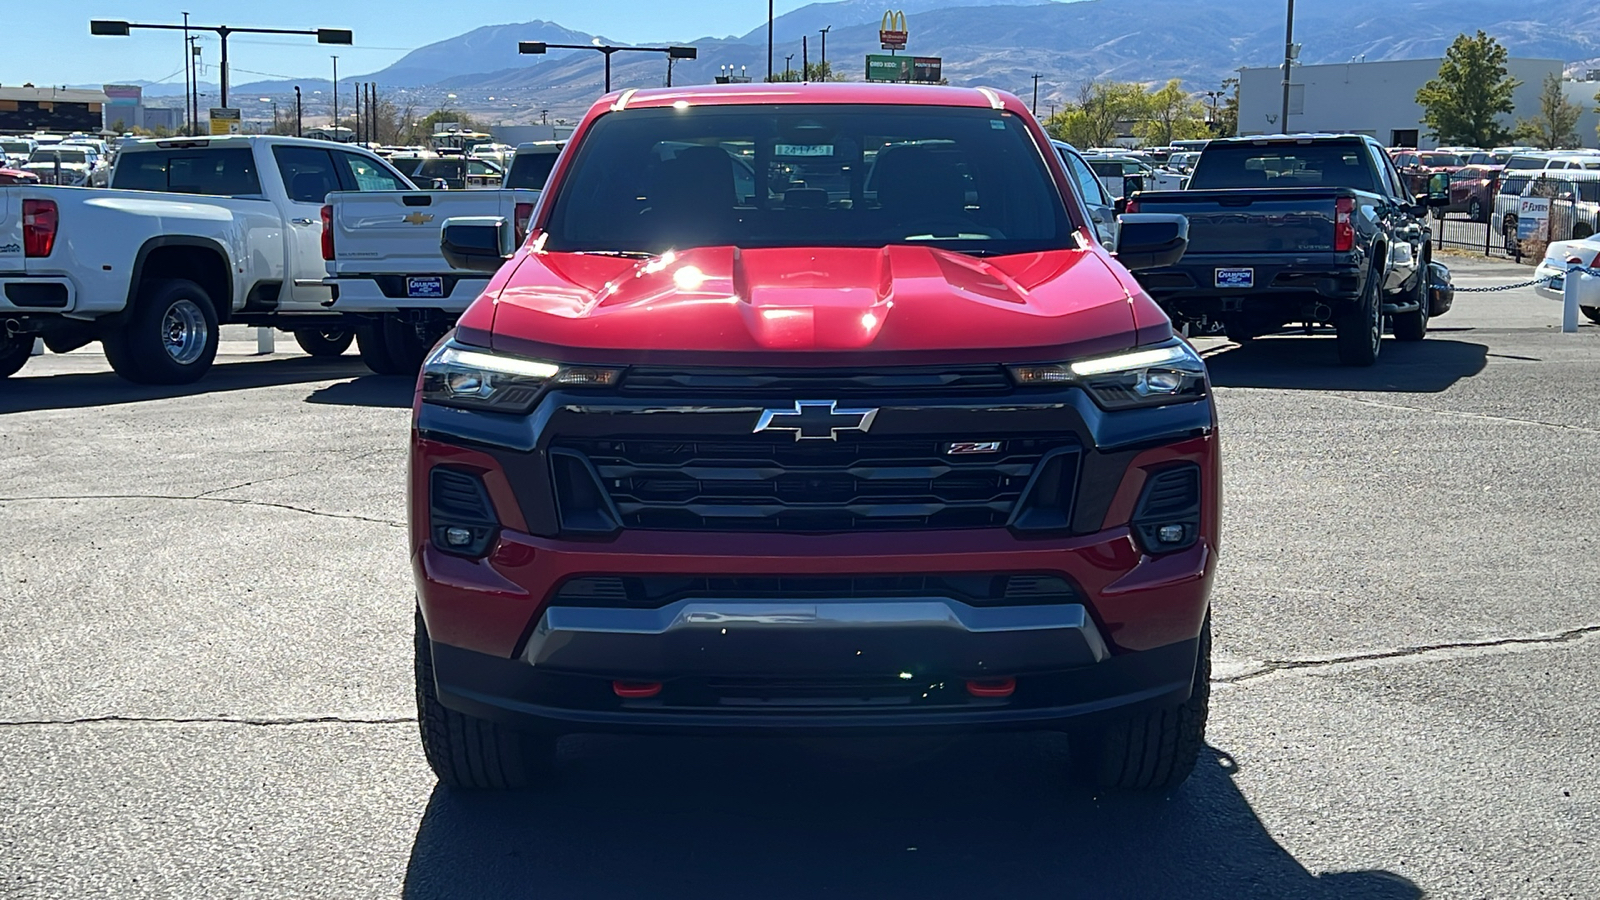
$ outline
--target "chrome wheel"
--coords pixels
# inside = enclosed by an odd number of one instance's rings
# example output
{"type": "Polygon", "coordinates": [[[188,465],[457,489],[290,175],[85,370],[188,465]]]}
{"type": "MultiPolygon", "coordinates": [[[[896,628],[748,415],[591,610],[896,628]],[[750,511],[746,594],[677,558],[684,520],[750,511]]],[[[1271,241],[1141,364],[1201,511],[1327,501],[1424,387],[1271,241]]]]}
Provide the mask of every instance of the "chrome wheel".
{"type": "Polygon", "coordinates": [[[169,306],[163,317],[161,331],[164,348],[171,359],[181,365],[190,365],[199,359],[204,352],[209,340],[209,328],[202,312],[194,300],[180,299],[169,306]]]}

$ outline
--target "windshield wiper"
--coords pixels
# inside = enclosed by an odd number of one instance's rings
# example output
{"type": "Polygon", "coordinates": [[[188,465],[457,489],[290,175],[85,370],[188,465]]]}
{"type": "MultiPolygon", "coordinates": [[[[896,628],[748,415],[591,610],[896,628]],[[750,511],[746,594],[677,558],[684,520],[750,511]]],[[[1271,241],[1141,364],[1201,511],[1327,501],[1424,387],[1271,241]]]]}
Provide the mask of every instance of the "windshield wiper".
{"type": "Polygon", "coordinates": [[[605,256],[634,259],[650,259],[659,255],[650,252],[629,250],[590,250],[586,251],[573,251],[579,255],[590,255],[605,256]]]}

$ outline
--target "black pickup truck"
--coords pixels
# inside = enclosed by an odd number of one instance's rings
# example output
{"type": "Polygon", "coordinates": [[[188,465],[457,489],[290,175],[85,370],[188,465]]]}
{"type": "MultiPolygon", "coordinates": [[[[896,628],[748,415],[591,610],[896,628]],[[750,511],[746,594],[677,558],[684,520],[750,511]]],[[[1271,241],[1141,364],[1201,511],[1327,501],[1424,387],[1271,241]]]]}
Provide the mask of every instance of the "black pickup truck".
{"type": "Polygon", "coordinates": [[[1335,327],[1339,360],[1346,365],[1369,366],[1378,358],[1386,316],[1398,341],[1421,341],[1431,316],[1445,310],[1431,307],[1427,276],[1432,250],[1425,217],[1429,205],[1449,198],[1414,200],[1380,144],[1360,134],[1215,139],[1203,150],[1186,191],[1136,192],[1126,206],[1128,212],[1184,214],[1190,222],[1188,251],[1177,264],[1140,274],[1139,281],[1176,322],[1221,321],[1230,339],[1242,342],[1295,322],[1335,327]]]}

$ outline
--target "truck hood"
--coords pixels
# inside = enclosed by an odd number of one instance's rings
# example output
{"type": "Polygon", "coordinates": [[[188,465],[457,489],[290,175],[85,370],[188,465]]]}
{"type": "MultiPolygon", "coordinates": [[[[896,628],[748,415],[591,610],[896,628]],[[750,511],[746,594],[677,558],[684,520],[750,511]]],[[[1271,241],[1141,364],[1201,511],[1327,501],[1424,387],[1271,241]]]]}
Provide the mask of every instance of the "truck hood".
{"type": "Polygon", "coordinates": [[[767,365],[831,365],[860,360],[1000,362],[1060,358],[1122,349],[1137,343],[1137,326],[1129,291],[1100,250],[1060,250],[981,259],[932,247],[897,245],[883,248],[741,249],[730,247],[700,248],[649,259],[522,251],[490,286],[493,309],[491,335],[470,334],[481,315],[463,319],[461,338],[506,352],[574,361],[706,363],[707,354],[718,354],[717,362],[745,361],[767,365]]]}

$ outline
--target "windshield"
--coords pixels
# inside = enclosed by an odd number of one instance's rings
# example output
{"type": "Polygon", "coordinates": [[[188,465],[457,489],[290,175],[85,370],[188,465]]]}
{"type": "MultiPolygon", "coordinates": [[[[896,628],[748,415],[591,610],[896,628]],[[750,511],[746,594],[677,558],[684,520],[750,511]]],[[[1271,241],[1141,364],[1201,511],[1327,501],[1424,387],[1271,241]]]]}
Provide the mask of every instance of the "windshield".
{"type": "Polygon", "coordinates": [[[1421,165],[1431,167],[1455,167],[1463,164],[1461,158],[1452,154],[1434,153],[1426,153],[1421,155],[1421,165]]]}
{"type": "Polygon", "coordinates": [[[1257,145],[1213,143],[1201,154],[1190,183],[1190,190],[1205,190],[1243,188],[1320,187],[1342,187],[1375,193],[1370,163],[1361,145],[1347,144],[1257,145]]]}
{"type": "Polygon", "coordinates": [[[31,153],[32,148],[28,143],[16,141],[0,141],[0,152],[11,154],[31,153]]]}
{"type": "Polygon", "coordinates": [[[59,148],[34,150],[29,159],[29,163],[54,163],[57,159],[64,164],[87,164],[87,152],[81,149],[59,148]]]}
{"type": "Polygon", "coordinates": [[[549,251],[662,251],[700,246],[782,247],[926,244],[985,253],[1011,253],[1076,246],[1071,222],[1039,150],[1019,119],[1006,111],[954,107],[854,105],[784,105],[635,110],[598,119],[578,149],[571,173],[561,184],[546,226],[549,251]]]}
{"type": "Polygon", "coordinates": [[[1542,158],[1530,157],[1511,157],[1506,164],[1506,169],[1521,170],[1543,169],[1546,165],[1546,160],[1542,158]]]}

